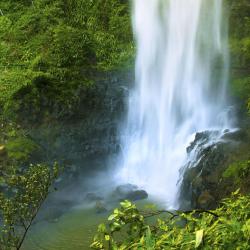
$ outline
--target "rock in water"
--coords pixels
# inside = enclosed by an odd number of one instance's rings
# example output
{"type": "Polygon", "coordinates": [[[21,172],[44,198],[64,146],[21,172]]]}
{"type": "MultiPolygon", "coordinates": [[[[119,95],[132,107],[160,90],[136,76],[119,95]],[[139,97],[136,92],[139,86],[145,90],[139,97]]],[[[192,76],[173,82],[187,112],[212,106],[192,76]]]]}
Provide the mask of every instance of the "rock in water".
{"type": "Polygon", "coordinates": [[[125,196],[129,193],[134,191],[138,189],[139,188],[135,185],[129,184],[123,184],[125,185],[121,185],[116,188],[115,192],[120,196],[125,196]]]}
{"type": "Polygon", "coordinates": [[[126,199],[127,199],[131,201],[135,201],[145,199],[149,198],[148,197],[148,195],[146,191],[144,190],[135,190],[137,191],[133,191],[127,194],[126,199]]]}
{"type": "Polygon", "coordinates": [[[87,193],[85,197],[85,200],[89,202],[91,202],[103,200],[103,198],[99,196],[95,193],[87,193]]]}
{"type": "Polygon", "coordinates": [[[96,201],[95,207],[96,211],[98,214],[107,212],[107,210],[103,202],[100,201],[96,201]]]}
{"type": "Polygon", "coordinates": [[[139,190],[137,186],[135,185],[129,184],[125,184],[117,187],[114,192],[114,196],[119,200],[123,200],[127,199],[131,201],[135,201],[144,199],[148,198],[148,195],[146,191],[144,190],[139,190]]]}

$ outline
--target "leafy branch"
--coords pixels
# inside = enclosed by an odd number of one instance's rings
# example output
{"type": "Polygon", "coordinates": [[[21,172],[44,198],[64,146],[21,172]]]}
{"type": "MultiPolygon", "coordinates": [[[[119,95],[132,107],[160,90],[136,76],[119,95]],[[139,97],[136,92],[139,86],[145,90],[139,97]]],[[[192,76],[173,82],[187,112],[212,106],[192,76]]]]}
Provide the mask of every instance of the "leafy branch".
{"type": "Polygon", "coordinates": [[[153,249],[177,249],[190,250],[195,248],[204,249],[220,249],[224,250],[231,249],[249,249],[250,241],[250,214],[249,210],[250,204],[250,197],[240,195],[238,189],[230,198],[224,199],[219,207],[213,211],[207,210],[168,211],[167,210],[145,211],[139,211],[135,205],[128,201],[120,202],[121,207],[116,209],[108,218],[108,223],[99,225],[98,232],[94,238],[91,248],[98,250],[103,250],[107,249],[111,250],[140,249],[144,250],[153,249]],[[165,219],[159,215],[167,214],[165,219]]]}
{"type": "Polygon", "coordinates": [[[4,222],[0,233],[0,244],[3,250],[11,248],[19,250],[23,244],[28,232],[34,221],[41,207],[50,191],[50,188],[58,174],[59,165],[54,164],[53,168],[42,164],[38,164],[34,165],[31,165],[25,173],[21,174],[16,173],[10,176],[7,181],[8,189],[4,192],[0,192],[0,216],[4,222]]]}

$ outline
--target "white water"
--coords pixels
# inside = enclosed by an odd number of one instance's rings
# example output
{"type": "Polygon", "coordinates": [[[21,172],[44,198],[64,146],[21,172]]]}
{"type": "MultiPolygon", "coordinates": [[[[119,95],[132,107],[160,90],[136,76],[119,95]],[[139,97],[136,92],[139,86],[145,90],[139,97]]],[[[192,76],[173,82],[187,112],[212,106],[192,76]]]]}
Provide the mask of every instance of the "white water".
{"type": "Polygon", "coordinates": [[[223,130],[230,127],[230,122],[226,111],[226,91],[228,58],[227,49],[227,27],[223,23],[223,5],[222,0],[133,0],[133,24],[135,37],[137,45],[136,74],[136,84],[130,95],[128,118],[123,132],[125,136],[122,140],[123,155],[120,164],[118,176],[120,182],[136,184],[144,188],[151,194],[159,196],[171,206],[175,206],[178,190],[177,183],[180,177],[179,169],[187,162],[186,148],[196,132],[208,130],[223,130]]]}

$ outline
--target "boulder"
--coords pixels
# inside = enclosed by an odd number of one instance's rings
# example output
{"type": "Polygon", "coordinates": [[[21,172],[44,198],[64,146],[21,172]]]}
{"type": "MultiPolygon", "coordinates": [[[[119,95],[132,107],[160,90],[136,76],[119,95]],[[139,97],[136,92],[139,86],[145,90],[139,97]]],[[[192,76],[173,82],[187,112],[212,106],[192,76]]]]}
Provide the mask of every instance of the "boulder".
{"type": "Polygon", "coordinates": [[[98,213],[98,214],[107,212],[107,210],[104,203],[101,201],[96,201],[95,206],[96,213],[98,213]]]}
{"type": "Polygon", "coordinates": [[[146,199],[148,198],[148,193],[144,190],[137,190],[133,191],[127,194],[125,199],[132,201],[134,201],[146,199]]]}
{"type": "Polygon", "coordinates": [[[144,199],[148,198],[148,195],[146,191],[144,190],[139,190],[137,186],[136,185],[129,184],[125,184],[118,186],[115,190],[113,196],[119,201],[123,200],[127,200],[126,199],[131,201],[135,201],[144,199]]]}
{"type": "Polygon", "coordinates": [[[125,196],[130,193],[138,189],[139,188],[135,185],[129,184],[124,184],[119,186],[118,186],[115,191],[115,193],[119,196],[125,196]]]}
{"type": "Polygon", "coordinates": [[[89,192],[91,193],[87,193],[85,197],[85,200],[89,202],[93,202],[103,200],[103,198],[99,196],[95,193],[89,192]]]}
{"type": "Polygon", "coordinates": [[[230,164],[241,157],[241,155],[248,151],[249,147],[244,138],[249,138],[246,131],[236,130],[238,131],[224,131],[224,135],[220,136],[219,131],[206,131],[197,133],[194,140],[187,149],[187,152],[189,160],[181,170],[182,180],[179,196],[180,209],[197,209],[195,208],[207,209],[214,208],[221,198],[227,196],[227,193],[230,188],[224,189],[225,181],[223,178],[223,174],[225,170],[230,164]]]}

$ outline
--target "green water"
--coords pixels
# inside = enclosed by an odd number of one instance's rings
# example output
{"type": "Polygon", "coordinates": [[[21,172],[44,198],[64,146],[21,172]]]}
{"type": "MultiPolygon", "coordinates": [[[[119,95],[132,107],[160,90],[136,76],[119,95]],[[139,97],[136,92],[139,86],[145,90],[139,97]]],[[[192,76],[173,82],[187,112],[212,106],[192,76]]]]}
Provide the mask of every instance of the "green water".
{"type": "MultiPolygon", "coordinates": [[[[73,209],[62,216],[53,222],[44,221],[37,223],[32,226],[22,247],[21,250],[86,250],[90,249],[90,245],[97,230],[97,227],[99,224],[107,221],[107,217],[113,212],[111,210],[105,213],[98,214],[95,208],[83,209],[85,208],[80,208],[76,209],[73,209]]],[[[147,199],[135,202],[135,203],[139,209],[144,209],[153,202],[157,204],[154,200],[147,199]]],[[[118,202],[114,204],[114,208],[119,206],[118,202]]],[[[159,207],[161,207],[159,203],[158,202],[159,207]]]]}
{"type": "Polygon", "coordinates": [[[40,222],[32,226],[31,230],[28,235],[21,250],[85,250],[90,249],[89,246],[97,229],[97,225],[104,221],[108,214],[97,214],[94,209],[78,209],[67,213],[54,222],[40,222]]]}

